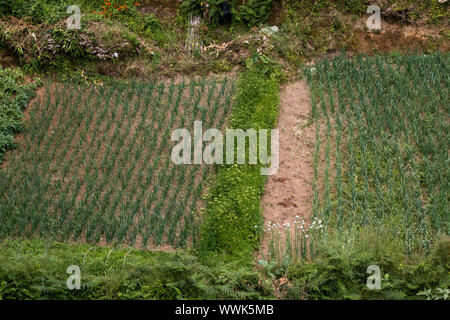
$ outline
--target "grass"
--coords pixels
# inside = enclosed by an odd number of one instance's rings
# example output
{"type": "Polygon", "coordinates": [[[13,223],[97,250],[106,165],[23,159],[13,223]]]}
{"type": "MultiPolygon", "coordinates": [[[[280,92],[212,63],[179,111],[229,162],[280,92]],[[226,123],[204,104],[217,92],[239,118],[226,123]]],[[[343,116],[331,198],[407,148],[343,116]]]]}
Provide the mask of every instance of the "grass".
{"type": "Polygon", "coordinates": [[[1,223],[0,236],[38,236],[58,240],[85,241],[96,244],[128,245],[142,247],[168,245],[184,247],[188,241],[195,241],[197,233],[197,221],[195,216],[212,166],[174,165],[170,159],[171,147],[170,136],[172,131],[178,128],[192,129],[194,120],[202,120],[205,127],[222,128],[231,110],[234,81],[225,77],[221,79],[197,79],[189,82],[171,83],[132,80],[128,82],[118,81],[111,84],[86,87],[48,82],[30,108],[30,124],[26,131],[20,149],[10,155],[10,164],[0,172],[0,219],[1,223]]]}
{"type": "Polygon", "coordinates": [[[254,269],[251,262],[247,260],[224,261],[211,258],[207,264],[200,261],[194,252],[185,251],[167,252],[123,248],[93,247],[87,244],[66,244],[46,241],[41,239],[25,240],[14,240],[6,238],[0,241],[0,300],[47,299],[97,299],[101,300],[152,299],[264,299],[271,298],[270,282],[254,269]],[[70,265],[79,266],[81,273],[81,290],[69,290],[66,285],[69,275],[66,271],[70,265]]]}
{"type": "MultiPolygon", "coordinates": [[[[253,165],[248,164],[242,165],[233,165],[224,165],[219,168],[217,179],[207,197],[207,204],[204,212],[205,218],[201,228],[201,241],[200,246],[203,252],[208,254],[212,251],[222,251],[233,254],[239,252],[253,250],[259,246],[263,223],[261,213],[260,202],[267,176],[260,175],[261,164],[253,165]]],[[[231,123],[231,128],[250,129],[270,129],[275,127],[277,116],[279,100],[279,86],[276,80],[263,75],[256,69],[243,73],[239,81],[237,100],[232,112],[231,123]]]]}

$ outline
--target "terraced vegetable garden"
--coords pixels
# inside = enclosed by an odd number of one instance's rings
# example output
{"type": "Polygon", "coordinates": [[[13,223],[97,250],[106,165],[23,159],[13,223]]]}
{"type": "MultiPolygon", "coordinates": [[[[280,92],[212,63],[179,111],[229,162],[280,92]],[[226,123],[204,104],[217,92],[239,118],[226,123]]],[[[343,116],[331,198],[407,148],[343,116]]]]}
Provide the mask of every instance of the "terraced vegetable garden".
{"type": "Polygon", "coordinates": [[[26,236],[39,235],[57,240],[86,241],[91,243],[129,245],[143,247],[169,244],[173,246],[185,246],[190,240],[195,241],[197,231],[196,210],[201,204],[201,198],[212,166],[186,165],[175,166],[170,159],[171,147],[170,137],[173,130],[179,128],[192,128],[195,120],[200,120],[210,128],[222,128],[231,110],[235,80],[226,77],[209,79],[196,79],[189,82],[118,81],[108,85],[95,85],[87,88],[69,84],[48,82],[28,108],[29,125],[21,139],[19,148],[9,154],[0,173],[0,236],[26,236]]]}
{"type": "Polygon", "coordinates": [[[432,242],[441,236],[449,234],[449,204],[448,199],[449,181],[449,118],[450,56],[446,54],[429,55],[393,55],[386,58],[380,56],[349,59],[342,57],[322,61],[306,71],[312,92],[312,115],[316,128],[313,217],[320,218],[328,229],[351,242],[362,233],[373,233],[406,253],[429,250],[432,242]]]}

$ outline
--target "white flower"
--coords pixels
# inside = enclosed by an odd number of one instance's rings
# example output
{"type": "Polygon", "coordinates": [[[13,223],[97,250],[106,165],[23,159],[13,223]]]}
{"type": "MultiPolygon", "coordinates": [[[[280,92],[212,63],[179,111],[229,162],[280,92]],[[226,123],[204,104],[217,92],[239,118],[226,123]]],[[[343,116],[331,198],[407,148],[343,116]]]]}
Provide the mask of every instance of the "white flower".
{"type": "Polygon", "coordinates": [[[118,58],[118,53],[116,52],[114,52],[113,55],[114,58],[118,58]]]}

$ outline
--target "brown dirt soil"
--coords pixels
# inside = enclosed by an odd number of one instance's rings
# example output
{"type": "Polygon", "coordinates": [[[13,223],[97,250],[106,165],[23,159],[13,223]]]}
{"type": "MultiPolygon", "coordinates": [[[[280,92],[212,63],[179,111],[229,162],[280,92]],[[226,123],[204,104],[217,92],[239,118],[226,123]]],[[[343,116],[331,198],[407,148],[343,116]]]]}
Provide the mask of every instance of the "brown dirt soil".
{"type": "MultiPolygon", "coordinates": [[[[313,180],[313,158],[315,139],[315,125],[307,125],[310,118],[311,106],[311,101],[309,88],[305,81],[287,85],[281,93],[281,103],[278,121],[278,127],[280,131],[280,141],[279,152],[280,156],[279,173],[269,177],[266,186],[266,190],[262,199],[263,215],[266,227],[269,221],[280,226],[288,222],[293,227],[296,216],[307,221],[312,211],[312,203],[311,199],[313,194],[312,184],[313,180]]],[[[267,249],[268,233],[263,236],[262,249],[264,253],[267,249]]]]}
{"type": "Polygon", "coordinates": [[[17,65],[15,60],[14,57],[13,53],[7,50],[3,49],[1,49],[0,52],[0,65],[6,68],[11,67],[13,67],[17,65]]]}
{"type": "Polygon", "coordinates": [[[408,24],[404,25],[392,23],[382,19],[382,29],[378,32],[371,32],[367,30],[365,26],[366,18],[360,18],[355,27],[355,45],[353,49],[357,52],[361,53],[372,54],[379,52],[390,52],[395,51],[404,52],[417,50],[420,52],[429,49],[437,49],[446,52],[450,49],[450,43],[444,40],[444,38],[441,34],[444,29],[440,27],[435,27],[427,25],[422,26],[418,25],[408,24]]]}

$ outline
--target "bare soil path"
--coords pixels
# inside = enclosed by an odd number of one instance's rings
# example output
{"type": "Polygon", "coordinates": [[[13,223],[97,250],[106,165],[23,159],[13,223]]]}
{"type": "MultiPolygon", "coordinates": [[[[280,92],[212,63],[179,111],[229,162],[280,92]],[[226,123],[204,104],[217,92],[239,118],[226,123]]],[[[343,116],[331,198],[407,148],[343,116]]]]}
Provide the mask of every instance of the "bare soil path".
{"type": "MultiPolygon", "coordinates": [[[[312,186],[314,170],[313,156],[315,141],[315,126],[309,123],[311,108],[310,89],[305,81],[286,85],[281,94],[281,103],[278,121],[279,137],[280,141],[279,148],[280,161],[278,173],[269,177],[266,186],[266,190],[262,200],[263,216],[266,229],[269,221],[279,226],[288,223],[293,227],[295,220],[303,219],[308,222],[312,211],[312,202],[313,190],[312,186]]],[[[262,252],[266,253],[268,238],[267,231],[263,237],[262,252]]]]}

